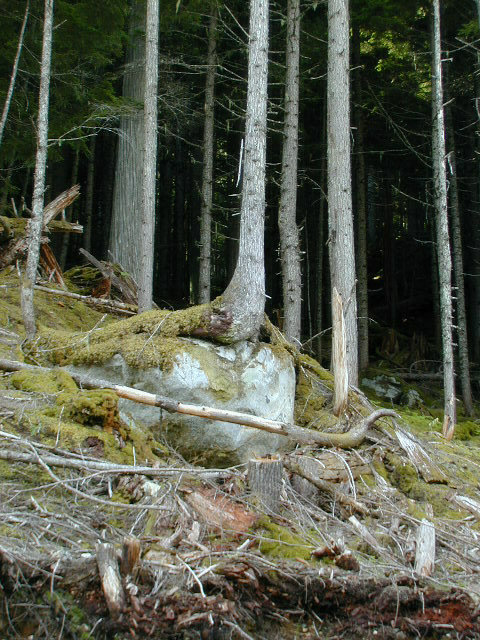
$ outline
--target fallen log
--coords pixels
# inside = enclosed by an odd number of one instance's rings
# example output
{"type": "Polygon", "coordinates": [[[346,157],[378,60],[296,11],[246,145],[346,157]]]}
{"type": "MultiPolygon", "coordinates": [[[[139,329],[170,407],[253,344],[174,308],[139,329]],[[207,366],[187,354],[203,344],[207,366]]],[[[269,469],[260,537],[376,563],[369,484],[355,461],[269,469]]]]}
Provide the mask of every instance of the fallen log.
{"type": "MultiPolygon", "coordinates": [[[[328,433],[311,430],[295,425],[238,412],[184,403],[162,396],[120,385],[104,380],[92,378],[86,375],[72,372],[64,368],[58,368],[68,372],[77,383],[86,388],[95,389],[111,389],[120,397],[140,403],[158,407],[167,411],[196,416],[202,418],[237,424],[281,435],[300,444],[316,444],[321,446],[345,448],[354,448],[360,445],[365,439],[368,429],[379,419],[383,417],[398,417],[394,411],[387,409],[379,409],[364,418],[355,426],[346,433],[328,433]]],[[[56,369],[41,367],[4,359],[0,359],[0,368],[6,371],[33,370],[47,373],[56,369]]]]}

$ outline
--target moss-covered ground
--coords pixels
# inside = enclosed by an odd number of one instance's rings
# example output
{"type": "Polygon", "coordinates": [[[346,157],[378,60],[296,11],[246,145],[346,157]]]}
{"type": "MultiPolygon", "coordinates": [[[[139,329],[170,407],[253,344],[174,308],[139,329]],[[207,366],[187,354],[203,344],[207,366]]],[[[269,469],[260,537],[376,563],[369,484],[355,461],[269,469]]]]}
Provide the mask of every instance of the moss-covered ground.
{"type": "MultiPolygon", "coordinates": [[[[327,491],[317,489],[304,494],[291,474],[284,474],[280,503],[274,512],[264,511],[248,489],[245,468],[222,470],[207,482],[196,467],[155,481],[139,476],[120,478],[54,468],[56,481],[45,467],[0,459],[1,512],[0,563],[7,567],[8,589],[0,592],[1,612],[7,595],[16,635],[36,637],[31,624],[42,616],[26,616],[21,605],[31,597],[36,612],[48,611],[53,636],[83,638],[128,637],[135,624],[147,638],[155,625],[162,637],[207,637],[209,611],[215,624],[222,616],[259,637],[310,638],[318,617],[326,617],[326,628],[334,634],[339,616],[355,616],[360,606],[351,594],[369,585],[370,626],[358,621],[360,631],[409,626],[429,613],[420,600],[403,612],[398,591],[388,606],[393,606],[391,617],[373,603],[372,584],[413,584],[411,593],[440,591],[445,598],[451,587],[478,598],[480,515],[455,501],[458,495],[480,502],[480,430],[478,418],[460,416],[454,439],[446,443],[441,434],[442,414],[441,389],[403,383],[398,375],[403,391],[414,389],[422,400],[415,408],[393,405],[400,418],[395,424],[386,419],[375,424],[363,445],[350,455],[359,457],[363,474],[358,477],[341,450],[323,450],[323,455],[342,460],[348,472],[327,491]],[[96,574],[78,590],[52,578],[53,559],[68,553],[78,558],[93,551],[98,540],[109,540],[120,551],[125,536],[134,536],[141,544],[143,558],[133,579],[124,626],[109,616],[96,574]],[[420,580],[414,570],[417,531],[423,518],[434,524],[437,538],[435,571],[430,582],[420,580]],[[239,513],[255,514],[254,525],[233,532],[219,526],[214,495],[234,504],[239,513]],[[395,434],[398,425],[441,472],[434,480],[413,460],[395,434]],[[32,553],[21,577],[12,582],[12,568],[25,547],[32,553]],[[281,626],[273,616],[262,624],[269,607],[285,620],[281,626]],[[200,495],[193,509],[187,497],[196,491],[200,495]],[[339,492],[352,499],[347,503],[337,500],[339,492]],[[302,609],[302,618],[291,612],[302,609]],[[169,627],[178,635],[167,635],[169,627]]],[[[49,373],[29,371],[0,374],[0,430],[23,440],[20,446],[2,435],[0,448],[55,452],[114,463],[182,467],[186,464],[140,425],[127,424],[118,410],[118,398],[111,390],[82,390],[66,371],[56,370],[49,373]]],[[[184,337],[205,318],[204,306],[180,311],[154,311],[125,319],[101,313],[67,297],[36,291],[35,296],[39,338],[24,351],[18,275],[12,268],[0,274],[0,357],[46,364],[99,363],[120,352],[131,366],[170,366],[176,354],[187,348],[184,337]]],[[[370,390],[350,392],[349,412],[340,420],[332,414],[333,377],[314,358],[291,349],[267,322],[266,338],[278,353],[294,354],[297,376],[295,422],[302,426],[323,431],[345,430],[383,401],[370,390]]],[[[382,361],[366,375],[396,376],[395,368],[382,361]]],[[[234,392],[227,380],[210,380],[225,399],[234,392]]],[[[321,459],[314,446],[296,450],[298,456],[321,459]]],[[[13,637],[7,618],[0,612],[0,633],[13,637]]],[[[72,272],[71,279],[81,292],[81,275],[72,272]]],[[[434,628],[439,638],[447,626],[434,628]]]]}

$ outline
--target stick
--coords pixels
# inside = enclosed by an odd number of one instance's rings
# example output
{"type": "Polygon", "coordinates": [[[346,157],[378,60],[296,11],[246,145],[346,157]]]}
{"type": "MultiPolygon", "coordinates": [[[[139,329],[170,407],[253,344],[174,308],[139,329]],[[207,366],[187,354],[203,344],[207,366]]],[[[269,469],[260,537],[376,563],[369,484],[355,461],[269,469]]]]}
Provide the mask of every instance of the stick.
{"type": "Polygon", "coordinates": [[[123,303],[112,300],[109,300],[98,298],[92,296],[88,296],[72,293],[74,292],[52,289],[39,285],[35,285],[35,289],[54,295],[60,295],[80,300],[88,304],[110,307],[114,310],[123,312],[128,315],[136,315],[136,306],[123,303]]]}
{"type": "MultiPolygon", "coordinates": [[[[387,416],[398,417],[394,411],[387,409],[380,409],[375,411],[346,433],[327,433],[315,431],[294,425],[238,412],[184,403],[136,389],[116,384],[66,370],[77,383],[86,388],[99,389],[111,389],[120,397],[151,406],[157,406],[169,412],[174,412],[246,426],[254,428],[284,436],[298,443],[306,444],[313,443],[324,446],[336,446],[342,448],[354,448],[362,443],[370,426],[379,418],[387,416]]],[[[50,368],[34,366],[19,362],[0,359],[0,369],[9,371],[26,370],[35,370],[46,373],[54,370],[50,368]]]]}

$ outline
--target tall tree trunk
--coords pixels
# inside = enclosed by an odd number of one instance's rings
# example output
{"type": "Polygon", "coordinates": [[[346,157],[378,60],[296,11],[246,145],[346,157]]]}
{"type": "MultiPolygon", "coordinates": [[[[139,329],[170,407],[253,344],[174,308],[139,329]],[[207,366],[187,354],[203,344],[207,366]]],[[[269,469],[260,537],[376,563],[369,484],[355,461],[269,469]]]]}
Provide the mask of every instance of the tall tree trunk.
{"type": "Polygon", "coordinates": [[[445,127],[444,122],[441,47],[440,10],[439,0],[432,0],[433,8],[433,31],[432,35],[433,45],[432,74],[432,117],[433,121],[432,140],[432,151],[434,190],[436,217],[436,234],[439,278],[440,296],[440,308],[442,328],[442,342],[444,377],[444,415],[443,434],[448,440],[453,437],[456,420],[456,404],[455,395],[452,326],[451,274],[452,264],[450,252],[448,222],[446,168],[445,127]]]}
{"type": "Polygon", "coordinates": [[[4,106],[0,120],[0,147],[2,142],[4,130],[13,94],[19,62],[23,45],[24,35],[28,19],[30,2],[27,0],[26,6],[18,43],[17,50],[11,74],[9,86],[5,100],[4,106]]]}
{"type": "Polygon", "coordinates": [[[358,26],[353,31],[353,58],[355,69],[354,75],[355,99],[354,119],[356,130],[355,165],[356,207],[356,226],[357,232],[356,255],[357,285],[358,318],[359,370],[363,370],[368,367],[369,359],[368,303],[367,241],[367,214],[365,158],[364,154],[365,120],[362,105],[362,74],[360,50],[360,36],[358,26]]]}
{"type": "Polygon", "coordinates": [[[202,191],[200,233],[199,295],[200,304],[209,302],[211,297],[211,229],[213,193],[213,167],[214,145],[214,94],[217,59],[217,34],[218,12],[216,0],[211,4],[211,13],[209,25],[207,69],[205,91],[205,99],[204,103],[205,115],[203,139],[203,158],[202,191]]]}
{"type": "Polygon", "coordinates": [[[298,140],[300,29],[300,0],[288,0],[287,7],[286,77],[285,86],[283,143],[279,223],[283,289],[284,323],[283,330],[288,340],[299,345],[301,338],[301,308],[302,286],[299,233],[296,221],[297,188],[298,140]]]}
{"type": "Polygon", "coordinates": [[[316,325],[315,354],[318,361],[321,362],[323,353],[323,339],[322,341],[324,310],[324,300],[325,298],[324,283],[328,284],[329,278],[325,274],[325,250],[324,252],[326,234],[325,229],[328,223],[327,217],[325,213],[327,209],[327,200],[326,196],[327,188],[327,163],[326,158],[327,146],[325,138],[325,134],[327,127],[327,106],[326,89],[324,95],[322,114],[322,130],[324,135],[324,139],[321,145],[320,186],[320,199],[318,217],[317,243],[316,282],[316,325]]]}
{"type": "MultiPolygon", "coordinates": [[[[109,249],[113,260],[117,262],[138,281],[140,260],[140,232],[142,201],[142,188],[144,133],[143,109],[132,104],[129,114],[120,118],[113,200],[112,221],[110,231],[109,249]]],[[[123,97],[135,103],[143,103],[145,91],[145,38],[144,34],[146,17],[145,0],[133,0],[130,19],[130,37],[123,83],[123,97]]]]}
{"type": "Polygon", "coordinates": [[[88,160],[87,163],[87,178],[86,187],[85,210],[85,225],[83,237],[83,248],[90,253],[92,253],[92,231],[93,219],[94,197],[95,158],[96,136],[92,136],[90,139],[88,160]]]}
{"type": "MultiPolygon", "coordinates": [[[[65,270],[70,241],[70,233],[64,233],[61,242],[59,263],[62,269],[65,270]]],[[[70,179],[72,186],[78,183],[79,162],[80,156],[78,147],[75,151],[70,179]]],[[[70,221],[73,219],[73,213],[75,210],[76,201],[72,206],[69,207],[66,216],[67,220],[70,221]]],[[[86,247],[85,248],[91,253],[91,250],[86,247]]]]}
{"type": "Polygon", "coordinates": [[[328,180],[329,236],[332,292],[335,287],[341,298],[345,319],[346,355],[349,385],[358,385],[358,346],[353,223],[352,206],[350,153],[349,62],[349,19],[348,0],[328,0],[328,95],[327,120],[328,142],[328,180]]]}
{"type": "Polygon", "coordinates": [[[245,152],[240,220],[239,256],[233,277],[222,297],[223,309],[232,321],[227,339],[235,341],[256,337],[263,322],[265,303],[264,233],[267,109],[268,49],[269,4],[268,0],[251,0],[250,9],[247,105],[246,111],[245,152]]]}
{"type": "Polygon", "coordinates": [[[156,199],[157,124],[158,49],[159,13],[159,0],[147,0],[146,19],[146,50],[144,96],[144,150],[142,180],[142,197],[140,251],[140,265],[138,277],[138,307],[139,313],[152,309],[154,244],[156,199]]]}
{"type": "Polygon", "coordinates": [[[175,306],[184,306],[187,298],[186,291],[186,257],[185,234],[186,173],[185,146],[181,136],[180,127],[177,126],[177,135],[175,141],[175,183],[174,206],[173,231],[173,256],[171,262],[173,272],[172,275],[172,298],[175,306]]]}
{"type": "Polygon", "coordinates": [[[29,223],[28,232],[28,251],[25,275],[22,282],[21,301],[24,324],[28,340],[33,340],[36,333],[36,326],[34,306],[34,287],[36,280],[40,249],[40,244],[43,221],[43,213],[47,154],[48,136],[49,96],[53,25],[53,0],[45,0],[42,51],[40,75],[39,101],[37,127],[37,145],[32,206],[32,217],[29,223]]]}
{"type": "MultiPolygon", "coordinates": [[[[445,109],[446,123],[446,133],[449,152],[448,157],[448,164],[450,171],[449,189],[450,195],[450,205],[452,236],[452,254],[454,270],[454,279],[456,290],[456,304],[459,372],[465,411],[468,416],[473,416],[473,403],[471,387],[466,315],[463,257],[462,239],[460,219],[460,208],[457,178],[456,150],[451,103],[447,100],[445,109]]],[[[446,75],[446,84],[449,79],[446,75]]]]}

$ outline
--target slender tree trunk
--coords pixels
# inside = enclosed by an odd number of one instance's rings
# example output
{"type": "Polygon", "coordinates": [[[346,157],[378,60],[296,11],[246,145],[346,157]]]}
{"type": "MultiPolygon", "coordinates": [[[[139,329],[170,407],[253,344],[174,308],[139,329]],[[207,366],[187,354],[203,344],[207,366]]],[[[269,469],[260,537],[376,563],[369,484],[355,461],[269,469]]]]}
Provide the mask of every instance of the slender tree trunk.
{"type": "MultiPolygon", "coordinates": [[[[449,188],[452,237],[452,254],[454,270],[454,279],[456,290],[456,304],[459,371],[465,412],[468,416],[473,416],[473,401],[472,397],[468,349],[465,292],[463,258],[462,237],[460,219],[460,207],[458,190],[456,156],[456,150],[451,103],[447,100],[445,109],[446,123],[446,133],[449,152],[448,157],[448,164],[450,172],[449,188]]],[[[448,86],[448,75],[445,79],[448,86]]]]}
{"type": "Polygon", "coordinates": [[[358,385],[358,341],[353,222],[352,207],[350,151],[349,66],[349,19],[348,0],[328,0],[328,94],[327,98],[328,166],[329,239],[332,291],[336,288],[341,298],[345,319],[346,355],[349,385],[358,385]]]}
{"type": "Polygon", "coordinates": [[[157,129],[157,102],[158,66],[159,0],[147,0],[146,19],[146,54],[144,96],[144,139],[145,145],[143,163],[140,256],[140,266],[138,278],[138,305],[140,313],[152,309],[154,242],[155,226],[156,192],[157,129]]]}
{"type": "MultiPolygon", "coordinates": [[[[142,202],[142,184],[144,137],[144,120],[142,107],[130,106],[131,113],[120,118],[113,200],[109,247],[113,260],[117,262],[138,282],[140,265],[140,233],[142,202]]],[[[123,83],[123,96],[136,103],[143,103],[145,95],[145,38],[144,34],[146,17],[145,0],[133,0],[130,19],[130,37],[123,83]]]]}
{"type": "Polygon", "coordinates": [[[439,0],[432,0],[433,8],[433,35],[432,86],[432,116],[433,120],[432,143],[432,149],[434,192],[436,216],[436,229],[440,298],[440,308],[442,328],[442,342],[444,377],[444,409],[445,417],[443,427],[443,434],[448,440],[453,437],[456,420],[456,410],[452,329],[451,269],[452,269],[449,240],[447,201],[446,162],[445,133],[443,102],[440,13],[440,5],[439,0]]]}
{"type": "Polygon", "coordinates": [[[204,108],[205,114],[203,141],[203,159],[202,192],[200,232],[199,299],[200,304],[209,302],[211,297],[211,217],[213,197],[213,167],[214,145],[214,94],[217,59],[217,34],[218,12],[216,0],[212,1],[209,29],[207,67],[204,108]]]}
{"type": "Polygon", "coordinates": [[[269,4],[268,0],[250,0],[250,24],[245,146],[240,223],[239,255],[234,275],[222,297],[223,310],[231,320],[231,324],[228,339],[235,341],[256,337],[264,320],[265,294],[264,238],[267,108],[268,48],[268,25],[269,4]]]}
{"type": "MultiPolygon", "coordinates": [[[[316,329],[315,354],[318,361],[321,363],[323,347],[322,333],[323,327],[325,290],[324,289],[324,283],[328,283],[328,277],[326,278],[324,273],[325,239],[325,227],[328,222],[325,215],[327,202],[326,194],[327,188],[327,166],[326,158],[327,146],[325,140],[321,146],[320,185],[320,197],[317,239],[318,246],[317,251],[316,278],[316,329]]],[[[325,137],[327,118],[327,99],[325,90],[324,95],[322,121],[322,128],[325,137]]]]}
{"type": "MultiPolygon", "coordinates": [[[[64,233],[62,239],[60,251],[60,256],[59,263],[63,271],[65,269],[70,241],[70,233],[64,233]]],[[[74,185],[78,183],[78,179],[79,163],[80,154],[78,149],[76,149],[73,161],[71,176],[71,185],[74,185]]],[[[68,208],[66,216],[68,221],[72,220],[75,204],[68,208]]],[[[91,253],[90,249],[87,250],[91,253]]]]}
{"type": "Polygon", "coordinates": [[[29,0],[27,0],[24,17],[21,29],[15,58],[10,79],[9,87],[7,93],[2,114],[0,121],[0,147],[2,142],[4,129],[5,127],[12,98],[17,74],[19,62],[23,45],[24,36],[29,14],[29,0]]]}
{"type": "Polygon", "coordinates": [[[279,223],[283,289],[284,323],[283,330],[288,340],[299,345],[301,338],[301,307],[302,285],[299,234],[296,221],[298,145],[299,88],[300,24],[300,0],[288,0],[287,9],[286,75],[285,79],[284,122],[281,185],[279,212],[279,223]]]}
{"type": "Polygon", "coordinates": [[[93,220],[94,198],[95,157],[96,137],[92,136],[90,139],[87,168],[86,198],[85,203],[85,225],[83,237],[83,248],[90,253],[92,253],[92,230],[93,220]]]}
{"type": "Polygon", "coordinates": [[[368,303],[367,241],[367,214],[365,158],[364,153],[365,121],[362,105],[362,72],[360,54],[360,38],[359,29],[355,28],[353,32],[353,55],[355,68],[354,79],[356,105],[354,111],[354,118],[356,130],[356,144],[355,153],[356,217],[357,238],[356,251],[357,287],[358,317],[359,371],[368,368],[369,358],[368,303]]]}
{"type": "Polygon", "coordinates": [[[43,221],[43,212],[47,155],[48,135],[49,94],[53,25],[53,0],[45,0],[42,51],[40,75],[39,101],[37,127],[37,145],[32,206],[32,217],[29,223],[28,234],[28,251],[25,276],[22,283],[21,300],[23,317],[27,338],[33,340],[36,333],[36,326],[34,306],[34,287],[36,280],[40,249],[40,244],[43,221]]]}

